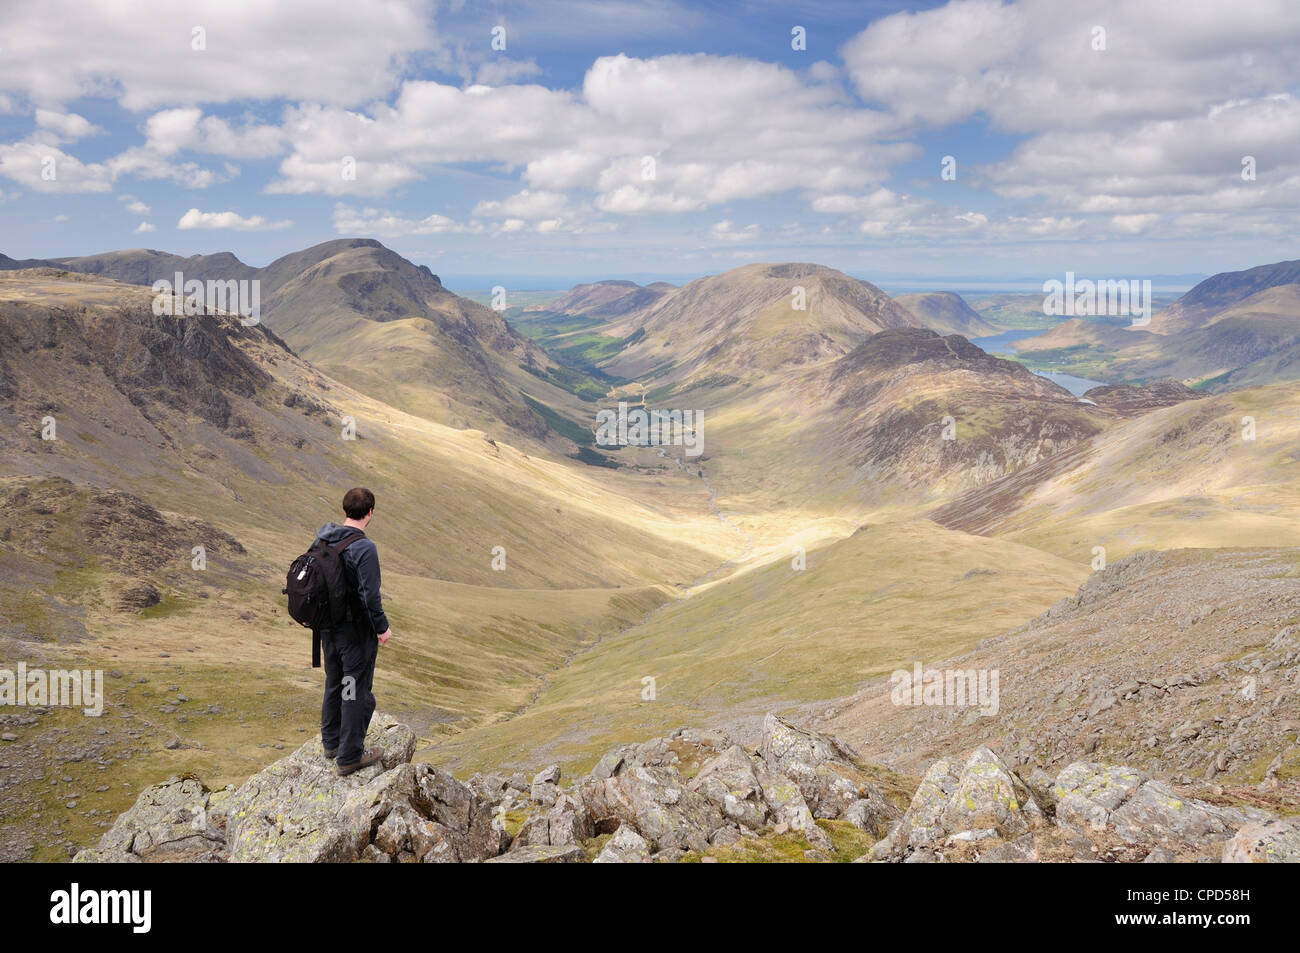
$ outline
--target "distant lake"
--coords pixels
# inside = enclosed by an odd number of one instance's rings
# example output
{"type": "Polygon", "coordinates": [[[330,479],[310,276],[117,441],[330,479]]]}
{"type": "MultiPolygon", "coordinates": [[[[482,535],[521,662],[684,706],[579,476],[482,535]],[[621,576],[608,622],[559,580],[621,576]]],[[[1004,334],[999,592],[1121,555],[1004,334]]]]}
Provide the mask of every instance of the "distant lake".
{"type": "Polygon", "coordinates": [[[1045,333],[1049,329],[1012,329],[995,335],[972,338],[971,341],[987,353],[996,354],[1003,354],[1014,353],[1010,345],[1015,341],[1035,337],[1045,333]]]}
{"type": "Polygon", "coordinates": [[[1104,386],[1104,382],[1086,379],[1072,375],[1053,372],[1034,371],[1038,375],[1048,379],[1063,387],[1075,396],[1081,396],[1087,391],[1095,387],[1104,386]]]}
{"type": "MultiPolygon", "coordinates": [[[[970,340],[989,354],[1014,354],[1011,344],[1016,341],[1038,336],[1045,333],[1047,329],[1013,329],[994,335],[974,338],[970,340]]],[[[1068,374],[1052,372],[1034,371],[1038,375],[1048,379],[1063,387],[1075,396],[1081,396],[1092,387],[1103,386],[1103,382],[1088,379],[1068,374]]]]}

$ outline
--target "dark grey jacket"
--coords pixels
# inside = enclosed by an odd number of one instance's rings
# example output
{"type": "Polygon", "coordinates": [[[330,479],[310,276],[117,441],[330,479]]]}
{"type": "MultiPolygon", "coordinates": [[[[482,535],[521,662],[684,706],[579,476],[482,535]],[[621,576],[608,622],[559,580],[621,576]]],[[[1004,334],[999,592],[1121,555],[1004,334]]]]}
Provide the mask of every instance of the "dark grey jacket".
{"type": "MultiPolygon", "coordinates": [[[[342,554],[347,578],[356,582],[355,601],[350,604],[350,619],[362,635],[377,635],[389,630],[389,623],[383,610],[380,589],[381,581],[379,560],[376,545],[367,537],[351,544],[342,554]]],[[[352,527],[343,526],[330,521],[318,531],[317,538],[329,543],[334,543],[357,531],[352,527]]]]}

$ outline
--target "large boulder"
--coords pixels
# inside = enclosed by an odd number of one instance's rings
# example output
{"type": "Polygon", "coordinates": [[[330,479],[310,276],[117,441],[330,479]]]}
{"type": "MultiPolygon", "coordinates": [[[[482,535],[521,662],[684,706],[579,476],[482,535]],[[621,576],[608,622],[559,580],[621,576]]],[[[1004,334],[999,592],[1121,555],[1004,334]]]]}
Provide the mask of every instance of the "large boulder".
{"type": "Polygon", "coordinates": [[[632,827],[658,850],[668,847],[701,851],[707,849],[709,836],[726,823],[718,807],[701,794],[686,787],[676,769],[634,764],[603,780],[590,779],[579,787],[577,794],[598,830],[615,830],[620,823],[632,827]]]}
{"type": "Polygon", "coordinates": [[[340,779],[334,762],[324,758],[318,738],[306,744],[295,753],[250,777],[231,797],[226,809],[229,860],[240,862],[349,862],[358,860],[378,822],[400,803],[409,803],[416,793],[415,771],[408,765],[414,750],[414,736],[410,729],[388,716],[376,715],[372,720],[365,747],[382,749],[382,761],[340,779]]]}
{"type": "Polygon", "coordinates": [[[551,765],[533,777],[530,792],[533,800],[547,807],[554,805],[559,794],[558,784],[561,776],[561,768],[557,765],[551,765]]]}
{"type": "Polygon", "coordinates": [[[491,774],[475,773],[467,780],[466,784],[481,801],[494,807],[498,804],[511,800],[514,793],[511,788],[509,779],[499,774],[491,774]]]}
{"type": "Polygon", "coordinates": [[[960,767],[958,762],[948,759],[939,759],[933,762],[922,779],[895,831],[889,835],[890,846],[900,850],[926,847],[939,843],[948,833],[943,821],[948,805],[960,782],[960,767]]]}
{"type": "Polygon", "coordinates": [[[568,793],[562,793],[546,816],[550,846],[565,846],[578,844],[595,836],[595,826],[584,805],[568,793]]]}
{"type": "Polygon", "coordinates": [[[1273,816],[1256,809],[1228,808],[1181,796],[1162,782],[1147,781],[1128,799],[1110,814],[1108,823],[1121,838],[1129,843],[1159,845],[1174,849],[1204,849],[1209,844],[1228,839],[1236,833],[1237,829],[1251,823],[1273,821],[1273,816]]]}
{"type": "Polygon", "coordinates": [[[888,803],[882,794],[872,786],[867,778],[855,765],[853,752],[835,740],[816,732],[796,727],[769,712],[763,722],[760,756],[770,769],[791,779],[797,784],[814,816],[829,819],[838,819],[849,806],[862,799],[867,799],[879,804],[888,803]]]}
{"type": "MultiPolygon", "coordinates": [[[[1219,843],[1233,837],[1234,832],[1250,823],[1265,824],[1274,817],[1260,810],[1224,807],[1178,794],[1164,782],[1149,780],[1139,771],[1125,766],[1109,766],[1077,761],[1060,772],[1054,786],[1057,822],[1060,826],[1111,832],[1128,844],[1150,850],[1147,857],[1214,857],[1219,855],[1219,843]]],[[[1248,856],[1251,834],[1223,849],[1223,855],[1248,856]]]]}
{"type": "Polygon", "coordinates": [[[1002,840],[1012,840],[1047,823],[1042,811],[1024,782],[989,748],[981,745],[963,761],[939,759],[932,764],[918,787],[907,810],[885,838],[871,852],[874,859],[903,856],[919,850],[930,851],[944,844],[961,843],[965,838],[958,836],[985,831],[1002,840]]]}
{"type": "Polygon", "coordinates": [[[621,751],[606,753],[593,768],[589,775],[592,780],[604,780],[615,775],[623,766],[627,756],[621,751]]]}
{"type": "Polygon", "coordinates": [[[124,812],[102,837],[97,847],[85,849],[76,855],[73,862],[140,862],[182,861],[191,862],[219,861],[225,859],[225,837],[221,827],[223,816],[208,812],[212,793],[195,776],[178,776],[145,789],[131,808],[124,812]]]}
{"type": "Polygon", "coordinates": [[[447,772],[425,763],[413,767],[416,792],[411,803],[421,814],[437,824],[449,839],[457,859],[466,861],[479,860],[498,855],[509,845],[509,838],[501,826],[495,823],[491,804],[478,796],[474,791],[447,772]]]}
{"type": "Polygon", "coordinates": [[[813,813],[796,782],[785,775],[770,769],[764,761],[756,764],[756,775],[761,786],[763,796],[777,829],[784,827],[801,833],[814,849],[828,850],[833,847],[828,835],[816,825],[813,813]]]}
{"type": "Polygon", "coordinates": [[[450,832],[445,827],[426,818],[408,804],[398,804],[392,809],[376,831],[372,847],[390,860],[430,863],[455,862],[461,859],[450,832]]]}
{"type": "Polygon", "coordinates": [[[540,846],[550,846],[549,822],[544,814],[534,813],[526,818],[516,832],[511,842],[511,849],[517,851],[527,847],[540,846]]]}
{"type": "Polygon", "coordinates": [[[1043,812],[1022,780],[988,747],[980,746],[967,759],[955,790],[944,809],[942,820],[945,829],[952,833],[980,829],[993,829],[1004,838],[1010,839],[1027,832],[1044,821],[1043,812]]]}
{"type": "Polygon", "coordinates": [[[578,845],[596,835],[595,825],[585,805],[568,793],[561,791],[556,796],[550,809],[545,812],[530,816],[519,829],[511,846],[514,851],[534,846],[565,846],[578,845]]]}
{"type": "Polygon", "coordinates": [[[1070,764],[1059,773],[1053,787],[1056,803],[1056,818],[1058,823],[1101,830],[1106,826],[1111,814],[1134,794],[1147,778],[1140,772],[1124,766],[1109,766],[1081,761],[1070,764]]]}
{"type": "Polygon", "coordinates": [[[724,816],[742,827],[755,830],[764,826],[769,815],[769,808],[756,772],[754,760],[740,745],[733,745],[721,754],[707,761],[688,786],[693,791],[697,791],[719,808],[724,816]]]}
{"type": "Polygon", "coordinates": [[[856,827],[878,837],[884,837],[892,824],[901,814],[898,808],[881,793],[873,790],[863,797],[850,804],[844,811],[841,818],[856,827]]]}
{"type": "Polygon", "coordinates": [[[1300,863],[1300,817],[1290,817],[1267,824],[1250,824],[1240,829],[1225,845],[1222,857],[1223,863],[1300,863]]]}
{"type": "Polygon", "coordinates": [[[594,859],[593,863],[650,863],[650,847],[646,840],[629,827],[621,826],[605,845],[598,856],[594,859]]]}

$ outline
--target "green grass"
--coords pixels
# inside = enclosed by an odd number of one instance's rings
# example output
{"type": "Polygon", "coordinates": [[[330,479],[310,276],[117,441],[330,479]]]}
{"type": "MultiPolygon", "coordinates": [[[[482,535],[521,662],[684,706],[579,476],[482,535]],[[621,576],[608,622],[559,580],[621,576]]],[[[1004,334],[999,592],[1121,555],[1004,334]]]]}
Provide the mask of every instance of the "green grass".
{"type": "Polygon", "coordinates": [[[517,320],[514,324],[517,330],[541,346],[558,362],[594,381],[607,383],[627,383],[602,372],[601,365],[644,337],[645,329],[639,329],[624,338],[594,333],[594,329],[605,325],[603,320],[574,315],[539,312],[517,320]]]}
{"type": "MultiPolygon", "coordinates": [[[[812,848],[803,834],[794,831],[778,835],[769,831],[756,838],[744,838],[733,845],[722,847],[712,847],[702,854],[689,854],[681,861],[687,863],[701,863],[704,857],[712,857],[721,863],[811,863],[804,853],[812,848]]],[[[877,840],[875,836],[844,821],[817,820],[817,826],[829,836],[833,846],[828,857],[831,862],[848,863],[867,853],[877,840]]]]}
{"type": "Polygon", "coordinates": [[[522,365],[523,370],[542,380],[547,381],[585,401],[592,402],[599,400],[608,393],[610,386],[621,382],[622,380],[566,366],[553,367],[542,369],[527,365],[522,365]]]}
{"type": "Polygon", "coordinates": [[[572,441],[582,447],[592,446],[594,442],[593,432],[574,421],[560,414],[548,406],[524,394],[523,398],[527,405],[541,416],[551,430],[572,441]]]}
{"type": "Polygon", "coordinates": [[[556,343],[548,347],[548,352],[557,360],[567,365],[584,369],[594,369],[616,356],[627,346],[645,334],[642,328],[625,338],[588,333],[579,334],[571,338],[565,338],[563,345],[556,343]]]}
{"type": "Polygon", "coordinates": [[[1224,373],[1198,382],[1192,385],[1192,389],[1200,391],[1209,391],[1221,385],[1226,385],[1236,371],[1229,371],[1224,373]]]}
{"type": "Polygon", "coordinates": [[[190,608],[194,603],[189,600],[176,599],[164,596],[159,603],[141,610],[136,614],[141,620],[152,620],[169,618],[190,608]]]}
{"type": "Polygon", "coordinates": [[[1035,372],[1063,373],[1085,378],[1116,383],[1112,369],[1118,355],[1116,351],[1084,344],[1048,350],[1037,350],[1030,352],[1018,352],[1002,356],[1021,364],[1035,372]]]}
{"type": "Polygon", "coordinates": [[[619,462],[586,446],[580,446],[578,452],[570,457],[590,466],[595,466],[616,469],[622,466],[619,462]]]}
{"type": "Polygon", "coordinates": [[[507,311],[509,323],[518,331],[544,347],[567,335],[600,326],[605,322],[600,319],[546,311],[528,312],[520,312],[511,316],[507,311]]]}

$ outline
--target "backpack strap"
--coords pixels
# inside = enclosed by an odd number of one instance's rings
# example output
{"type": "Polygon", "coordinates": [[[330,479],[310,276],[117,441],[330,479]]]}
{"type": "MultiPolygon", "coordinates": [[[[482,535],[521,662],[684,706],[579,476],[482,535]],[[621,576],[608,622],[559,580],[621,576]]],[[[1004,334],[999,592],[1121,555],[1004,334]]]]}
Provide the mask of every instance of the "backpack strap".
{"type": "Polygon", "coordinates": [[[340,554],[355,542],[367,537],[363,531],[356,529],[352,534],[332,544],[327,544],[328,548],[336,555],[340,554]]]}
{"type": "Polygon", "coordinates": [[[365,533],[359,529],[351,528],[352,532],[348,535],[332,543],[328,543],[323,539],[318,537],[313,543],[312,548],[328,549],[336,554],[340,553],[352,544],[360,539],[366,538],[365,533]]]}

